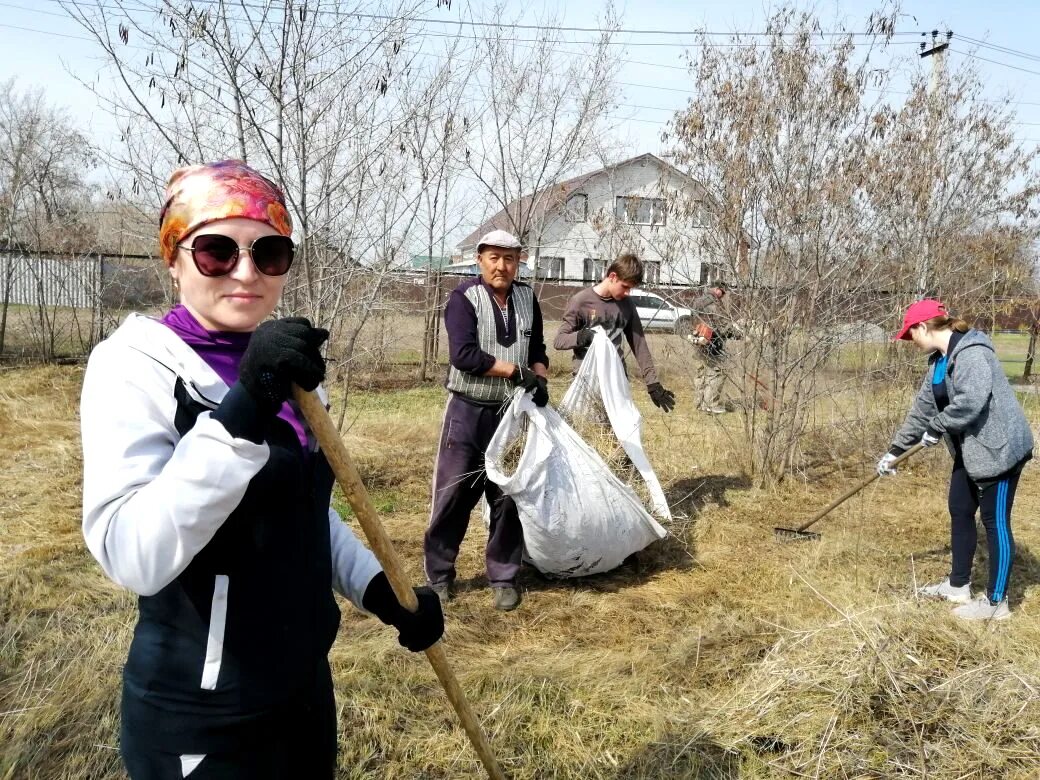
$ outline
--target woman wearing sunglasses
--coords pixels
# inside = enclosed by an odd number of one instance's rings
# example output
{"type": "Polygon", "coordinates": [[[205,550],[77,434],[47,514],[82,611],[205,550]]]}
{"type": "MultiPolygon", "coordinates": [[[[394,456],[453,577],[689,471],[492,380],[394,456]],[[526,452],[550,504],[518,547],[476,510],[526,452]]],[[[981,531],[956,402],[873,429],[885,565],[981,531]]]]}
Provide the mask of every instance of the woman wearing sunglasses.
{"type": "Polygon", "coordinates": [[[137,593],[139,613],[123,676],[121,751],[132,780],[176,778],[332,778],[335,772],[337,733],[332,681],[327,657],[341,618],[332,590],[397,628],[401,644],[414,652],[427,648],[442,635],[443,621],[438,598],[427,589],[418,589],[420,609],[413,614],[400,606],[377,562],[329,506],[334,477],[297,408],[288,401],[292,383],[320,393],[325,366],[319,350],[329,334],[299,317],[264,322],[278,304],[293,259],[292,226],[281,192],[268,180],[239,161],[180,168],[170,179],[160,221],[160,247],[181,302],[159,320],[134,314],[91,354],[84,381],[81,410],[84,469],[83,528],[87,546],[111,579],[137,593]]]}

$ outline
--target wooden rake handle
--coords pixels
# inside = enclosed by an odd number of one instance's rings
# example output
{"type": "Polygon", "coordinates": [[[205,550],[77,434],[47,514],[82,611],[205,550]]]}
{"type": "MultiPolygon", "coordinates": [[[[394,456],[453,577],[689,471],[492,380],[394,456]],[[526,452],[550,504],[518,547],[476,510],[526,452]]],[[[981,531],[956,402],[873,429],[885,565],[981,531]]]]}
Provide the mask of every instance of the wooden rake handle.
{"type": "MultiPolygon", "coordinates": [[[[327,411],[317,394],[293,385],[293,395],[316,438],[362,528],[372,550],[382,567],[400,603],[413,612],[418,608],[418,602],[400,558],[384,528],[344,444],[327,411]]],[[[424,651],[491,780],[506,780],[476,717],[465,696],[452,670],[442,645],[440,641],[424,651]]]]}
{"type": "MultiPolygon", "coordinates": [[[[872,475],[859,483],[820,511],[809,520],[794,530],[798,532],[804,531],[824,517],[847,500],[855,495],[879,478],[879,474],[875,471],[872,475]]],[[[923,444],[919,443],[914,445],[896,458],[890,465],[896,466],[923,448],[923,444]]]]}

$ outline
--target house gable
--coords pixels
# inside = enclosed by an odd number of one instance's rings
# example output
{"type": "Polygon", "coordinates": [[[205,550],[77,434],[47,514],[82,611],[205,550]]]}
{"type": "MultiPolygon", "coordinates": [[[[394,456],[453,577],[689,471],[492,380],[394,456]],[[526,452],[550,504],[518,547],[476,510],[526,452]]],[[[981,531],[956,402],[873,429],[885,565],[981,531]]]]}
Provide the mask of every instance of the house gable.
{"type": "MultiPolygon", "coordinates": [[[[625,251],[633,251],[647,263],[647,285],[696,285],[705,281],[697,238],[699,231],[696,225],[685,221],[680,231],[670,224],[666,205],[678,194],[705,202],[701,219],[707,219],[710,212],[708,196],[697,182],[667,162],[651,154],[645,154],[560,183],[542,201],[543,213],[531,221],[532,227],[526,238],[530,264],[537,269],[538,277],[577,284],[597,282],[613,258],[625,251]]],[[[459,252],[471,257],[477,240],[489,229],[512,224],[508,210],[502,210],[460,242],[459,252]]],[[[528,195],[527,209],[532,200],[528,195]]]]}

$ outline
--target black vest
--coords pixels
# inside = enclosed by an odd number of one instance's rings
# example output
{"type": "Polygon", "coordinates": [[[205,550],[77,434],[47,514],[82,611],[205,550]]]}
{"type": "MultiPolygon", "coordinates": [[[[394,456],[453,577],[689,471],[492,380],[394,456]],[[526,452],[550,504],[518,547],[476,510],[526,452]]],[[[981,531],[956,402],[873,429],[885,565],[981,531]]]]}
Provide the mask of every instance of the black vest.
{"type": "MultiPolygon", "coordinates": [[[[321,451],[307,457],[292,426],[283,420],[272,417],[263,436],[271,449],[268,462],[252,480],[239,506],[181,574],[155,595],[139,597],[139,616],[124,673],[123,719],[139,738],[153,743],[157,748],[183,753],[204,753],[250,743],[293,713],[300,705],[331,694],[327,657],[339,626],[340,613],[332,592],[330,536],[328,510],[334,475],[321,451]],[[213,663],[215,643],[210,634],[215,589],[225,577],[226,607],[218,673],[213,663]],[[208,646],[211,650],[209,680],[203,688],[208,646]]],[[[190,397],[179,377],[174,391],[178,406],[174,425],[183,437],[207,408],[190,397]]]]}

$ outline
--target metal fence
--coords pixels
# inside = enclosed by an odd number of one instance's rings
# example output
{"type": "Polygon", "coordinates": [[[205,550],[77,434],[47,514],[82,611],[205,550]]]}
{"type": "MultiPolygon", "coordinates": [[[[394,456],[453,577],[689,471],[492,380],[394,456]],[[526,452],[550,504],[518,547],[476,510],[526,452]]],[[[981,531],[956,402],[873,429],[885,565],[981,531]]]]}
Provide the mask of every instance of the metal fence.
{"type": "Polygon", "coordinates": [[[97,258],[77,258],[4,253],[0,255],[0,303],[86,308],[94,306],[101,289],[100,266],[97,258]]]}
{"type": "Polygon", "coordinates": [[[171,297],[169,278],[156,258],[144,255],[65,254],[50,252],[0,251],[0,360],[34,359],[51,360],[83,356],[118,324],[128,310],[155,310],[169,304],[171,297]]]}

